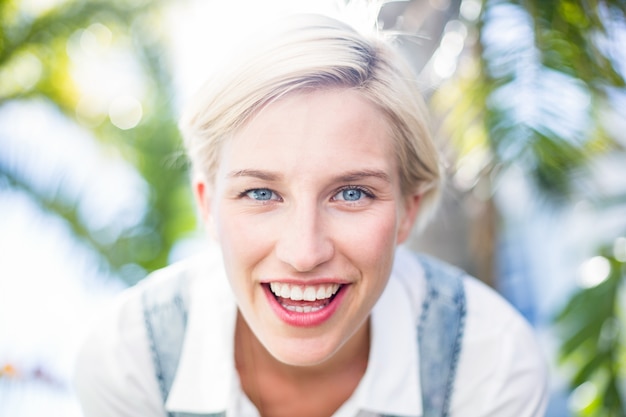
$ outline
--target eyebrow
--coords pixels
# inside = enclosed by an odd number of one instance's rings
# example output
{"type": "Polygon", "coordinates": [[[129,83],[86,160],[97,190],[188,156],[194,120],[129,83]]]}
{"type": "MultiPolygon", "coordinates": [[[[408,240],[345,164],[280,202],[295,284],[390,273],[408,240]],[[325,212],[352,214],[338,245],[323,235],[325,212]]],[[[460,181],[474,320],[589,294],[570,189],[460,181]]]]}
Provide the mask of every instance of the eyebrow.
{"type": "Polygon", "coordinates": [[[377,170],[359,170],[355,171],[351,171],[340,175],[336,179],[340,182],[356,182],[361,180],[367,178],[373,177],[378,178],[386,182],[391,183],[391,179],[389,175],[383,171],[377,170]]]}
{"type": "Polygon", "coordinates": [[[229,178],[250,177],[256,178],[267,181],[277,181],[283,177],[279,174],[274,172],[268,171],[249,169],[240,170],[231,172],[227,175],[229,178]]]}
{"type": "MultiPolygon", "coordinates": [[[[380,179],[388,183],[392,183],[390,176],[382,170],[356,170],[355,171],[351,171],[338,175],[334,180],[338,182],[357,182],[364,179],[372,177],[380,179]]],[[[244,169],[231,172],[228,175],[229,178],[252,177],[266,181],[279,181],[283,176],[277,172],[251,169],[244,169]]]]}

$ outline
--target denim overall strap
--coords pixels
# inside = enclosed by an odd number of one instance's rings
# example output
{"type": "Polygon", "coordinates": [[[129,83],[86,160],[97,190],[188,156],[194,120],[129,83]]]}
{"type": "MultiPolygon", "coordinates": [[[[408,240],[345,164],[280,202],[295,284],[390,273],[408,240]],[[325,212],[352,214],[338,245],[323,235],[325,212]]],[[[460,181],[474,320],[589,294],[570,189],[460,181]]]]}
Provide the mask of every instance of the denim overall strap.
{"type": "Polygon", "coordinates": [[[427,286],[427,292],[423,305],[422,313],[418,327],[418,338],[420,358],[420,381],[422,389],[423,417],[447,417],[449,413],[450,400],[453,390],[458,360],[461,349],[466,311],[466,302],[463,281],[464,272],[443,262],[424,255],[419,255],[418,258],[425,271],[427,286]]]}
{"type": "MultiPolygon", "coordinates": [[[[462,280],[464,272],[435,259],[420,254],[418,258],[425,271],[427,286],[427,291],[418,328],[418,338],[420,357],[420,377],[422,389],[423,417],[448,417],[450,397],[452,393],[458,358],[460,353],[466,309],[465,296],[462,280]]],[[[182,348],[187,321],[187,291],[188,279],[183,275],[180,279],[149,288],[145,292],[143,298],[144,318],[156,374],[164,403],[167,398],[172,385],[182,348]]],[[[226,417],[225,412],[213,414],[169,413],[167,417],[226,417]]]]}
{"type": "MultiPolygon", "coordinates": [[[[187,310],[188,276],[183,274],[175,279],[160,283],[145,290],[142,297],[144,319],[157,380],[158,382],[164,405],[169,394],[177,369],[180,357],[187,324],[187,310]]],[[[208,414],[180,413],[168,413],[168,417],[223,417],[226,413],[208,414]]]]}

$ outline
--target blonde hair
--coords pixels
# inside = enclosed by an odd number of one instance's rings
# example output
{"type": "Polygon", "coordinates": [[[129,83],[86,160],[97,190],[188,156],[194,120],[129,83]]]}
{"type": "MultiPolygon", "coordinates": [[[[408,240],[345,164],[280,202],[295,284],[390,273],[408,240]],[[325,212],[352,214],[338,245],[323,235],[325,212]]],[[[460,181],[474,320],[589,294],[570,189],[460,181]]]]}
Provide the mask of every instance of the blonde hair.
{"type": "Polygon", "coordinates": [[[291,92],[315,89],[345,88],[357,91],[377,106],[387,119],[392,131],[403,195],[422,194],[419,223],[423,223],[437,205],[443,176],[439,156],[430,135],[425,107],[413,73],[407,63],[396,51],[390,42],[379,36],[362,34],[340,21],[322,15],[302,15],[290,18],[274,28],[270,36],[263,39],[218,75],[210,79],[199,91],[181,119],[181,127],[188,155],[196,174],[203,175],[207,181],[213,181],[218,167],[221,145],[264,106],[291,92]]]}

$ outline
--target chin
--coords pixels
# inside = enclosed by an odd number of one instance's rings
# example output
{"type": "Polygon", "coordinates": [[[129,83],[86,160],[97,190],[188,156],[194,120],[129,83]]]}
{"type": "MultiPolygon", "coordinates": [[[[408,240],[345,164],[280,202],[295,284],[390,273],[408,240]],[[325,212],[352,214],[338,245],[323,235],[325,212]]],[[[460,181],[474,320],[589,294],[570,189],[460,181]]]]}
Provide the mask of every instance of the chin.
{"type": "Polygon", "coordinates": [[[314,367],[321,366],[330,361],[335,355],[341,346],[331,346],[334,344],[325,343],[320,341],[302,340],[290,340],[277,343],[273,346],[265,346],[269,353],[278,361],[287,365],[298,367],[314,367]]]}

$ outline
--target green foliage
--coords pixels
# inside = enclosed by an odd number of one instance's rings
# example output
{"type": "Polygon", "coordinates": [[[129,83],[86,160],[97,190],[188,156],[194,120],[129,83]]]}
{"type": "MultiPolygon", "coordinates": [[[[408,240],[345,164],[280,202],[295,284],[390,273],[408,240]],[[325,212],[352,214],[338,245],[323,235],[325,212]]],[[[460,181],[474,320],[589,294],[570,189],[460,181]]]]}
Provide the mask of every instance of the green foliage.
{"type": "Polygon", "coordinates": [[[45,211],[65,220],[70,231],[82,244],[100,257],[102,268],[132,283],[141,278],[145,272],[164,266],[174,243],[195,228],[195,221],[189,189],[186,163],[184,159],[172,101],[174,96],[163,40],[153,28],[161,22],[162,1],[135,1],[75,0],[61,1],[48,10],[33,12],[25,8],[22,2],[15,0],[0,2],[0,112],[5,104],[16,101],[25,102],[44,99],[58,109],[65,118],[90,131],[105,152],[119,154],[135,168],[147,185],[147,194],[136,198],[147,198],[147,210],[135,224],[121,231],[118,225],[111,224],[95,229],[80,212],[80,197],[67,195],[62,178],[57,178],[58,186],[51,190],[43,190],[33,185],[34,173],[3,160],[0,164],[0,189],[17,190],[27,195],[45,211]],[[106,116],[106,108],[92,111],[80,110],[84,102],[97,102],[98,97],[85,97],[72,75],[75,64],[71,56],[72,45],[85,36],[97,37],[101,33],[109,36],[112,46],[124,52],[126,59],[134,62],[140,73],[138,77],[143,96],[139,97],[144,115],[137,127],[126,129],[118,128],[106,116]]]}
{"type": "Polygon", "coordinates": [[[583,396],[577,403],[577,412],[582,416],[598,417],[611,416],[622,416],[626,414],[626,400],[622,394],[625,371],[626,347],[624,343],[626,335],[625,317],[623,307],[623,292],[626,279],[626,258],[617,258],[613,250],[606,248],[600,252],[611,268],[605,280],[594,286],[582,289],[575,293],[561,312],[557,315],[556,322],[562,336],[560,355],[562,364],[572,370],[570,379],[571,389],[579,389],[574,395],[583,396]],[[583,394],[581,387],[593,387],[583,394]]]}
{"type": "MultiPolygon", "coordinates": [[[[597,158],[610,152],[624,152],[623,146],[610,135],[603,116],[608,113],[625,114],[610,101],[613,93],[625,94],[625,84],[623,45],[617,41],[616,28],[623,29],[626,24],[626,3],[622,0],[484,0],[480,17],[474,22],[467,22],[471,38],[477,39],[462,58],[462,70],[441,86],[432,98],[432,106],[441,113],[443,133],[451,139],[459,159],[459,172],[463,172],[463,162],[473,158],[482,165],[473,172],[493,178],[504,168],[514,165],[522,169],[549,203],[564,204],[583,198],[595,202],[597,208],[624,209],[625,196],[603,196],[595,185],[588,169],[597,158]]],[[[557,324],[562,340],[560,355],[562,365],[571,371],[570,383],[580,416],[626,416],[626,320],[623,309],[623,291],[626,274],[624,259],[603,248],[598,252],[611,264],[610,274],[601,284],[578,291],[557,318],[557,324]]]]}
{"type": "Polygon", "coordinates": [[[484,2],[481,18],[471,26],[478,39],[466,60],[472,60],[469,71],[463,71],[441,88],[433,97],[435,108],[445,111],[442,125],[446,135],[452,138],[461,157],[476,151],[476,146],[466,145],[474,142],[491,156],[483,161],[486,167],[517,165],[527,172],[547,199],[561,203],[570,199],[580,187],[579,182],[585,180],[588,164],[595,156],[620,147],[605,131],[601,113],[611,107],[607,98],[609,91],[625,89],[624,75],[616,70],[615,53],[612,25],[623,24],[626,4],[620,1],[492,1],[484,2]]]}

